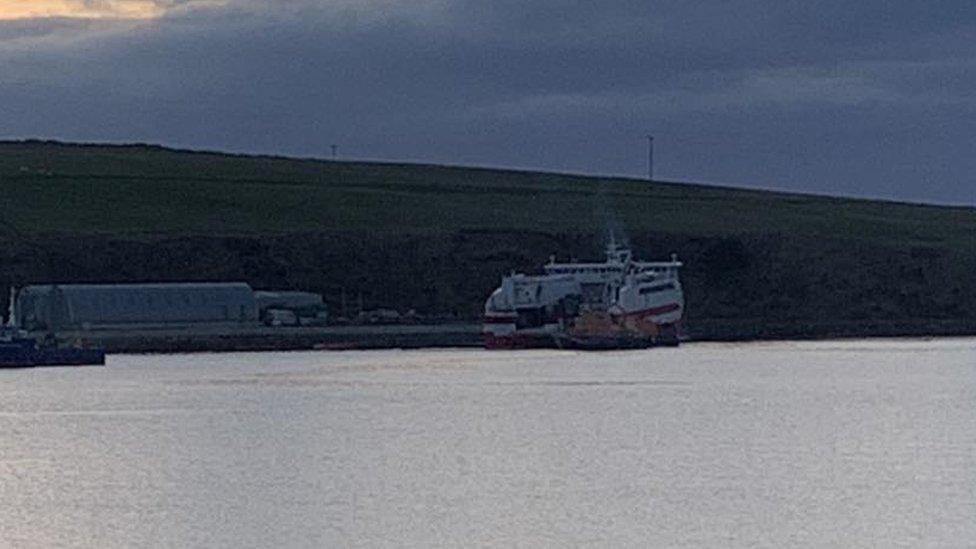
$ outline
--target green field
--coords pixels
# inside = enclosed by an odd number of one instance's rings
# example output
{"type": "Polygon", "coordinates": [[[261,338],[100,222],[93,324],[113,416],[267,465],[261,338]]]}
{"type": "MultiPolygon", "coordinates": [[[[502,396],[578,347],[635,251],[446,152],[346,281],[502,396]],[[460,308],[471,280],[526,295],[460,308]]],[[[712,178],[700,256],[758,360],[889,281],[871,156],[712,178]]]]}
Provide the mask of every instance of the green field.
{"type": "Polygon", "coordinates": [[[931,319],[967,323],[976,320],[972,270],[976,249],[976,209],[824,197],[661,182],[437,166],[338,162],[177,151],[148,146],[88,146],[28,142],[0,144],[0,235],[6,250],[0,253],[0,282],[158,280],[237,278],[259,286],[309,289],[323,292],[334,305],[340,292],[363,295],[368,304],[476,316],[483,296],[505,271],[539,264],[551,254],[598,257],[608,226],[624,229],[641,255],[652,259],[677,251],[688,264],[689,315],[703,322],[828,322],[835,316],[849,322],[931,319]]]}
{"type": "Polygon", "coordinates": [[[441,233],[469,229],[600,232],[612,216],[632,232],[654,231],[680,234],[731,235],[746,232],[775,232],[861,239],[883,243],[973,245],[976,228],[976,210],[776,193],[637,180],[589,178],[568,175],[415,165],[344,163],[184,152],[152,147],[92,147],[29,143],[0,145],[0,177],[5,199],[0,209],[5,228],[33,234],[203,234],[246,235],[341,229],[428,232],[441,233]]]}

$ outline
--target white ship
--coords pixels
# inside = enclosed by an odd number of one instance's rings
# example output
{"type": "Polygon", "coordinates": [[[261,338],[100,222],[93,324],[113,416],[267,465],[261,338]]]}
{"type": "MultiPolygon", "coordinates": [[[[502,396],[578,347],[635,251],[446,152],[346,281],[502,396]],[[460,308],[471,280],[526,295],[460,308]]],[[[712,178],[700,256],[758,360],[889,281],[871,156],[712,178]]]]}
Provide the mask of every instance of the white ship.
{"type": "Polygon", "coordinates": [[[683,264],[673,254],[669,262],[643,262],[634,260],[630,250],[611,241],[606,251],[606,261],[601,263],[557,263],[553,257],[544,268],[544,274],[533,276],[514,274],[504,277],[501,285],[486,302],[484,324],[485,345],[489,348],[521,348],[544,347],[571,348],[640,348],[658,345],[678,345],[679,329],[684,311],[684,296],[678,273],[683,264]]]}

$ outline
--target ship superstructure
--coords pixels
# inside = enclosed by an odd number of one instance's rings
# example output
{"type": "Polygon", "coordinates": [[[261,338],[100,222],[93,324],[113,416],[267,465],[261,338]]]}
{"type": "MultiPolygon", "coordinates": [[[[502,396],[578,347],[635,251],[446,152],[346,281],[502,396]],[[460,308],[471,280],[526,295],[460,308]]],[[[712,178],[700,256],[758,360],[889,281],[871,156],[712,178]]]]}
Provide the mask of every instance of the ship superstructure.
{"type": "Polygon", "coordinates": [[[484,331],[486,347],[493,348],[557,347],[562,348],[627,348],[677,344],[679,326],[684,310],[684,297],[678,273],[683,264],[674,256],[665,262],[644,262],[635,260],[630,250],[611,241],[606,250],[606,261],[598,263],[558,263],[553,257],[540,275],[513,274],[503,278],[501,286],[492,293],[485,305],[484,331]]]}

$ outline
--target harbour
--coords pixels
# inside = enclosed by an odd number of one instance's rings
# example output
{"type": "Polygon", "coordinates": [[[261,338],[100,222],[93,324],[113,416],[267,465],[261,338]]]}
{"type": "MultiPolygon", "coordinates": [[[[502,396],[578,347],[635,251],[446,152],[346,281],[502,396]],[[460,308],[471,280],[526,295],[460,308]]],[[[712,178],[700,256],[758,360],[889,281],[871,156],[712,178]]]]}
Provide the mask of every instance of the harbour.
{"type": "Polygon", "coordinates": [[[486,2],[171,0],[0,0],[0,548],[592,547],[597,548],[976,547],[976,202],[972,140],[976,13],[967,2],[486,2]]]}

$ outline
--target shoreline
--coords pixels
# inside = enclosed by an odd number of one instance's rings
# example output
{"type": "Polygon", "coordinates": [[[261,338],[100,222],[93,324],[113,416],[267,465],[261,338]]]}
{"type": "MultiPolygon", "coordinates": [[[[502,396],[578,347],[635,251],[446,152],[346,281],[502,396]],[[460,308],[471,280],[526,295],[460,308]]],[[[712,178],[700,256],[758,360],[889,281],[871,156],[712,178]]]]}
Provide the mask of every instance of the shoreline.
{"type": "MultiPolygon", "coordinates": [[[[175,328],[106,329],[64,332],[59,336],[68,341],[78,341],[86,346],[101,347],[111,354],[163,354],[296,351],[319,350],[325,351],[445,348],[482,348],[481,323],[459,322],[443,324],[306,327],[224,326],[190,326],[175,328]]],[[[825,324],[809,323],[717,322],[699,322],[684,330],[684,342],[738,343],[772,341],[801,341],[862,339],[976,337],[976,322],[954,321],[932,321],[913,323],[854,322],[825,324]]]]}

